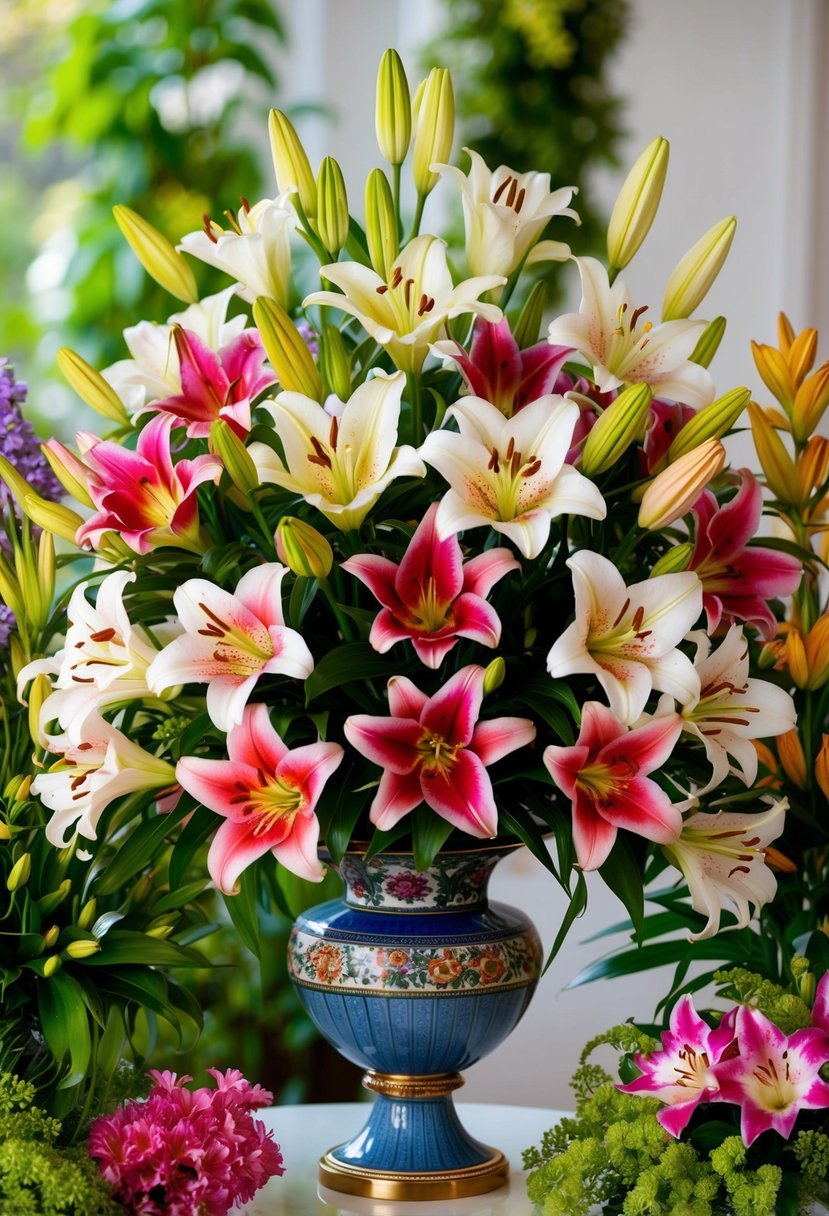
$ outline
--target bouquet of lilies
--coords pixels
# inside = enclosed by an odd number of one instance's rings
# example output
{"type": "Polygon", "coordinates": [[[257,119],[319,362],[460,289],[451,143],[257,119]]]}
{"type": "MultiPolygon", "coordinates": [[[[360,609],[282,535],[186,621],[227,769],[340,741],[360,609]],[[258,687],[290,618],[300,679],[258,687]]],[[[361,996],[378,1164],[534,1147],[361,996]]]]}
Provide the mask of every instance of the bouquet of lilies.
{"type": "Polygon", "coordinates": [[[794,702],[776,683],[748,677],[749,653],[774,633],[769,600],[796,590],[802,565],[792,554],[753,545],[763,506],[751,472],[727,470],[723,440],[750,397],[741,387],[718,396],[709,368],[725,323],[691,318],[725,260],[736,225],[727,218],[696,241],[669,278],[660,321],[652,322],[619,275],[641,246],[655,215],[667,169],[668,143],[656,138],[632,168],[610,218],[607,267],[593,257],[574,258],[583,285],[580,311],[544,320],[547,264],[569,258],[562,225],[577,220],[570,187],[551,189],[549,174],[488,167],[473,150],[468,173],[450,164],[455,119],[450,73],[435,68],[412,95],[398,54],[387,52],[378,71],[376,133],[390,172],[370,171],[360,221],[351,212],[340,166],[328,156],[315,175],[290,120],[273,110],[269,126],[278,191],[183,236],[177,249],[135,213],[116,207],[116,220],[145,269],[187,306],[160,325],[141,321],[124,333],[129,357],[99,372],[68,349],[58,357],[71,386],[114,427],[105,437],[82,430],[73,450],[53,439],[44,446],[53,469],[80,509],[45,502],[6,462],[0,471],[30,519],[66,540],[89,571],[72,593],[63,647],[24,666],[19,693],[37,706],[42,769],[31,787],[52,813],[46,832],[55,845],[100,849],[116,804],[171,837],[188,862],[209,837],[208,870],[223,893],[277,891],[287,875],[321,879],[320,840],[335,863],[348,846],[373,853],[405,839],[422,869],[453,834],[523,839],[572,895],[565,925],[585,906],[585,871],[596,870],[634,908],[645,878],[672,863],[683,873],[709,936],[719,928],[721,900],[732,899],[742,924],[776,889],[763,850],[782,830],[785,804],[758,788],[755,742],[793,730],[794,702]],[[428,198],[441,178],[464,206],[466,248],[453,251],[429,228],[428,198]],[[200,300],[192,260],[220,268],[232,281],[222,293],[200,300]],[[414,202],[408,210],[402,168],[410,154],[414,202]],[[298,291],[315,256],[320,282],[298,291]]]}

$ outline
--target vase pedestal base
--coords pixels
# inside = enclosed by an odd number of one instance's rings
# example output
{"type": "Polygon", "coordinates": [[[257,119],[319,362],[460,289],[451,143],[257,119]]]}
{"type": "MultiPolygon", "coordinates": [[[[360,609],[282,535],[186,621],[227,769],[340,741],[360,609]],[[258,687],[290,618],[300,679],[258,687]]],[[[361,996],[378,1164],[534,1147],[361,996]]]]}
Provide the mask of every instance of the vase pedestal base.
{"type": "Polygon", "coordinates": [[[327,1188],[352,1195],[379,1200],[407,1202],[460,1199],[480,1195],[500,1188],[508,1182],[510,1171],[509,1162],[499,1150],[493,1150],[490,1158],[479,1164],[458,1169],[425,1173],[397,1172],[385,1172],[342,1163],[333,1154],[334,1149],[319,1160],[319,1182],[327,1188]]]}

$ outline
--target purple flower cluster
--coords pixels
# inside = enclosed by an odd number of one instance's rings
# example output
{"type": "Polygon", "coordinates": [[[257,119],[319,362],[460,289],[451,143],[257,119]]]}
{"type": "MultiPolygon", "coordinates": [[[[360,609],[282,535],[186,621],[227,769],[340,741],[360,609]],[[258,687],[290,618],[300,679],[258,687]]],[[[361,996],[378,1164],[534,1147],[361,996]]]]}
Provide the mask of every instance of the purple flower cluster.
{"type": "MultiPolygon", "coordinates": [[[[21,407],[27,396],[27,384],[16,380],[13,369],[7,358],[0,358],[0,452],[17,470],[37,493],[49,501],[59,501],[63,494],[63,490],[40,449],[40,441],[35,434],[31,423],[22,416],[21,407]]],[[[5,509],[12,500],[8,488],[0,482],[0,507],[5,509]]]]}

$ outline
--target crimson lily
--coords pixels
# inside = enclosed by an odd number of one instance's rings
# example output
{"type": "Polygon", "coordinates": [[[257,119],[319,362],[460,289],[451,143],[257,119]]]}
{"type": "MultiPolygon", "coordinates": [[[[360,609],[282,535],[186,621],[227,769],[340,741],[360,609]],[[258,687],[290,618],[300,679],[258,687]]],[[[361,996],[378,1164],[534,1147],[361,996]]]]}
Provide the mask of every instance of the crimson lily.
{"type": "Polygon", "coordinates": [[[766,548],[747,545],[758,529],[762,510],[762,490],[759,483],[747,469],[739,470],[741,481],[738,493],[721,508],[709,490],[704,491],[693,508],[696,525],[696,541],[689,568],[696,572],[703,586],[703,605],[707,615],[708,631],[711,635],[720,625],[740,620],[752,625],[768,640],[775,634],[776,620],[767,602],[770,598],[790,595],[797,589],[802,575],[802,563],[792,555],[766,548]]]}
{"type": "Polygon", "coordinates": [[[140,434],[135,452],[113,441],[96,441],[83,455],[88,474],[88,491],[98,511],[78,529],[76,540],[79,545],[96,545],[107,531],[115,531],[137,553],[144,554],[161,545],[175,546],[198,552],[204,552],[200,537],[196,490],[201,483],[219,480],[223,468],[216,458],[205,455],[173,464],[170,447],[172,430],[177,420],[170,415],[159,415],[152,419],[140,434]]]}
{"type": "Polygon", "coordinates": [[[583,708],[579,738],[574,746],[548,746],[542,757],[557,786],[572,800],[573,840],[579,866],[586,871],[598,869],[608,857],[621,827],[658,843],[669,844],[680,836],[683,818],[665,792],[645,775],[661,766],[670,755],[682,731],[682,721],[676,713],[653,718],[644,725],[628,731],[611,710],[597,702],[587,702],[583,708]]]}
{"type": "Polygon", "coordinates": [[[455,360],[471,395],[485,399],[495,406],[507,417],[511,417],[527,404],[553,392],[556,379],[573,347],[551,345],[545,340],[523,350],[519,349],[506,318],[496,323],[477,318],[470,353],[454,341],[443,341],[435,344],[433,351],[455,360]]]}
{"type": "Polygon", "coordinates": [[[195,332],[175,324],[172,333],[178,355],[182,391],[178,394],[153,402],[145,408],[169,414],[186,427],[190,438],[206,438],[212,425],[219,418],[226,420],[241,438],[251,429],[251,402],[266,388],[277,381],[271,369],[263,366],[266,354],[256,330],[245,330],[218,352],[211,349],[195,332]]]}
{"type": "Polygon", "coordinates": [[[271,723],[267,706],[262,703],[246,707],[241,723],[230,730],[227,739],[228,761],[186,756],[179,760],[175,774],[182,787],[202,804],[225,818],[208,852],[208,869],[216,885],[226,894],[233,894],[241,872],[269,850],[285,868],[305,879],[319,882],[325,874],[317,855],[319,823],[313,811],[324,786],[343,758],[343,750],[337,743],[319,742],[289,750],[271,723]]]}
{"type": "Polygon", "coordinates": [[[399,640],[411,639],[417,655],[428,666],[436,670],[460,637],[470,638],[488,647],[496,647],[500,639],[501,621],[484,598],[495,583],[509,571],[521,566],[506,548],[491,549],[464,563],[460,543],[454,534],[443,540],[439,539],[435,526],[438,504],[432,504],[416,530],[399,565],[379,555],[359,555],[343,563],[343,568],[362,580],[383,607],[372,624],[369,640],[376,651],[384,653],[399,640]]]}
{"type": "Polygon", "coordinates": [[[537,731],[528,719],[506,717],[478,723],[484,692],[484,668],[472,664],[460,670],[430,699],[405,677],[394,677],[388,682],[390,717],[352,715],[345,723],[345,735],[352,746],[384,769],[370,812],[371,823],[386,831],[423,802],[458,829],[481,838],[493,837],[497,831],[498,814],[486,768],[509,753],[532,742],[537,731]]]}

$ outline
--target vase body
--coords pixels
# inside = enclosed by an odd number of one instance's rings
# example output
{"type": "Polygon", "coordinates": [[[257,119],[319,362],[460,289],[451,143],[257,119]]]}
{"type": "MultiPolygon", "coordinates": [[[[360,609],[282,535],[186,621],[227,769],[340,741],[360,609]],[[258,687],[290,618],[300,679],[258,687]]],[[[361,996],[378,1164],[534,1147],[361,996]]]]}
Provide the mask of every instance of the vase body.
{"type": "Polygon", "coordinates": [[[412,1200],[458,1198],[494,1189],[507,1181],[509,1166],[501,1153],[472,1139],[461,1126],[450,1094],[464,1082],[458,1073],[493,1050],[511,1032],[526,1009],[540,973],[541,947],[535,928],[522,912],[487,900],[487,883],[494,867],[510,850],[510,846],[487,845],[469,851],[440,853],[430,870],[418,873],[409,854],[385,854],[366,862],[359,854],[347,854],[339,868],[346,887],[344,898],[319,905],[297,918],[289,943],[289,972],[308,1013],[324,1037],[348,1059],[367,1069],[363,1084],[377,1095],[364,1128],[351,1140],[330,1150],[320,1161],[320,1180],[333,1189],[380,1199],[412,1200]]]}

